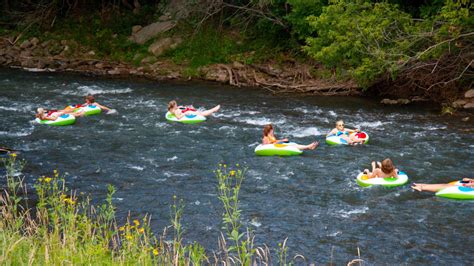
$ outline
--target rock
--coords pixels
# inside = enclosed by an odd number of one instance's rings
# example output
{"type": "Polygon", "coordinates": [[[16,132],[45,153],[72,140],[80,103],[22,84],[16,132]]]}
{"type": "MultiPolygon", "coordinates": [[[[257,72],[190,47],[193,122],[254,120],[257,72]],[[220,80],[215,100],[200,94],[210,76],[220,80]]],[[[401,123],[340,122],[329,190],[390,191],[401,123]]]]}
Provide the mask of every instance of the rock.
{"type": "Polygon", "coordinates": [[[452,107],[456,108],[460,108],[464,106],[466,103],[467,105],[467,101],[465,100],[459,99],[461,100],[458,100],[454,101],[452,104],[451,103],[452,107]]]}
{"type": "Polygon", "coordinates": [[[45,69],[47,64],[46,63],[45,61],[40,58],[39,60],[38,58],[38,61],[36,65],[36,68],[41,69],[45,69]]]}
{"type": "Polygon", "coordinates": [[[28,59],[22,60],[21,65],[23,67],[28,68],[32,68],[36,67],[36,65],[32,59],[30,58],[26,58],[28,59]]]}
{"type": "Polygon", "coordinates": [[[148,64],[156,62],[157,58],[156,60],[156,57],[152,56],[148,56],[146,57],[141,60],[141,64],[148,64]]]}
{"type": "Polygon", "coordinates": [[[429,100],[420,96],[413,96],[415,97],[411,98],[411,102],[424,102],[429,100]]]}
{"type": "Polygon", "coordinates": [[[132,27],[132,34],[134,34],[141,30],[143,27],[140,25],[136,25],[132,27]]]}
{"type": "Polygon", "coordinates": [[[210,80],[219,82],[226,83],[229,81],[228,72],[225,70],[221,68],[204,68],[201,70],[205,73],[204,75],[206,80],[210,80]]]}
{"type": "Polygon", "coordinates": [[[399,104],[405,105],[410,103],[410,100],[408,99],[398,99],[397,102],[399,104]]]}
{"type": "Polygon", "coordinates": [[[29,47],[30,45],[31,47],[31,42],[30,44],[29,40],[26,40],[20,44],[20,48],[23,49],[25,49],[29,47]]]}
{"type": "Polygon", "coordinates": [[[463,106],[464,109],[473,109],[474,107],[474,101],[472,101],[468,103],[463,106]]]}
{"type": "Polygon", "coordinates": [[[21,52],[20,53],[19,57],[22,58],[28,58],[32,56],[30,55],[32,55],[30,50],[26,50],[21,52]]]}
{"type": "Polygon", "coordinates": [[[108,74],[111,75],[119,75],[121,73],[119,69],[115,68],[115,69],[107,71],[108,74]]]}
{"type": "Polygon", "coordinates": [[[474,98],[474,89],[471,89],[467,91],[464,96],[466,98],[474,98]]]}
{"type": "Polygon", "coordinates": [[[233,63],[233,67],[236,68],[244,68],[245,66],[245,65],[239,62],[235,61],[233,63]]]}
{"type": "Polygon", "coordinates": [[[160,39],[153,43],[148,49],[149,52],[156,56],[159,56],[165,52],[166,50],[175,48],[183,41],[179,38],[172,38],[168,37],[166,38],[160,39]]]}
{"type": "Polygon", "coordinates": [[[95,54],[95,52],[91,50],[91,51],[88,52],[87,55],[94,56],[95,54]]]}
{"type": "Polygon", "coordinates": [[[38,38],[34,37],[31,39],[30,38],[30,42],[33,46],[37,46],[39,43],[40,42],[38,38]]]}
{"type": "Polygon", "coordinates": [[[398,104],[398,101],[397,100],[393,100],[389,99],[385,98],[387,99],[383,99],[381,102],[382,104],[391,105],[398,104]]]}
{"type": "Polygon", "coordinates": [[[51,42],[51,40],[47,40],[47,41],[41,43],[41,47],[44,47],[42,48],[49,46],[49,45],[51,42]]]}
{"type": "Polygon", "coordinates": [[[146,26],[135,33],[130,37],[131,40],[139,44],[143,44],[149,40],[155,37],[159,34],[167,31],[173,28],[176,24],[175,22],[171,21],[165,21],[163,22],[156,22],[147,26],[146,26]]]}
{"type": "Polygon", "coordinates": [[[461,119],[464,123],[465,122],[469,121],[470,118],[469,117],[465,117],[461,119]]]}
{"type": "Polygon", "coordinates": [[[171,16],[169,13],[167,13],[162,15],[157,19],[162,22],[164,21],[168,21],[171,20],[172,17],[171,16]]]}
{"type": "Polygon", "coordinates": [[[104,68],[104,64],[102,63],[97,63],[96,65],[95,63],[95,68],[102,69],[104,68]]]}

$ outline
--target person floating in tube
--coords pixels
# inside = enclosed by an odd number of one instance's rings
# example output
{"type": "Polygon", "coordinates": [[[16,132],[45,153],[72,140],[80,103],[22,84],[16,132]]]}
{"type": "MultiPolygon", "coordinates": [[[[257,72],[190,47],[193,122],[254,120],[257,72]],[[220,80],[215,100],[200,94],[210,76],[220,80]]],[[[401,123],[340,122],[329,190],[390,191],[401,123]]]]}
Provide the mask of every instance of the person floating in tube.
{"type": "Polygon", "coordinates": [[[310,144],[306,145],[301,145],[293,143],[288,143],[288,139],[286,138],[278,140],[274,134],[274,130],[272,124],[267,124],[269,125],[264,126],[262,143],[263,145],[270,144],[285,144],[296,147],[297,149],[302,150],[314,150],[319,144],[319,142],[315,141],[310,144]]]}
{"type": "Polygon", "coordinates": [[[203,116],[205,117],[210,115],[216,112],[220,109],[220,105],[218,105],[208,110],[201,111],[197,110],[192,106],[178,106],[177,101],[173,100],[169,102],[168,107],[168,111],[174,115],[178,120],[182,118],[189,112],[194,114],[203,116]]]}

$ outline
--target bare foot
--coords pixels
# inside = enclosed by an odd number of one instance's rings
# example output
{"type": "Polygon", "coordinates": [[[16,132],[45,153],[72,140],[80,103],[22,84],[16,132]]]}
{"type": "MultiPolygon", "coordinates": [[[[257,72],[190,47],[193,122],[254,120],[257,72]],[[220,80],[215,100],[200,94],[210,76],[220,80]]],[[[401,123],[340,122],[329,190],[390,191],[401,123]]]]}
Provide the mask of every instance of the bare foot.
{"type": "Polygon", "coordinates": [[[423,185],[419,184],[413,183],[411,187],[411,188],[420,192],[423,191],[423,185]]]}
{"type": "Polygon", "coordinates": [[[316,149],[318,147],[319,143],[319,142],[316,141],[316,142],[311,143],[308,148],[312,150],[316,149]]]}

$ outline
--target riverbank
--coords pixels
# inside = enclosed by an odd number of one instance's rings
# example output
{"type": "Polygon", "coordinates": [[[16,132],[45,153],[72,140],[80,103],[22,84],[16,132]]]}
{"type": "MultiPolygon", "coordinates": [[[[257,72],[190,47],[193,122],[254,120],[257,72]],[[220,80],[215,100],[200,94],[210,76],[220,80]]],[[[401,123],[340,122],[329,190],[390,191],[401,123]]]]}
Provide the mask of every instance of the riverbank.
{"type": "Polygon", "coordinates": [[[89,75],[123,77],[137,77],[155,80],[171,80],[175,79],[184,80],[196,79],[216,82],[239,87],[259,87],[275,93],[291,92],[308,93],[319,95],[362,95],[362,89],[352,81],[339,81],[330,78],[326,79],[313,77],[311,73],[312,66],[291,60],[282,63],[244,64],[237,61],[230,64],[215,64],[199,68],[195,73],[189,73],[188,68],[169,59],[153,60],[144,59],[137,65],[125,62],[105,60],[97,56],[95,52],[84,47],[80,47],[76,42],[64,40],[60,41],[43,41],[35,37],[20,43],[12,41],[11,37],[3,37],[0,41],[0,65],[12,68],[21,68],[32,71],[67,72],[75,72],[89,75]]]}
{"type": "Polygon", "coordinates": [[[382,98],[381,103],[388,105],[405,105],[420,102],[426,102],[431,101],[444,107],[443,112],[451,113],[456,109],[474,109],[474,89],[468,90],[463,95],[457,94],[449,94],[442,98],[434,100],[426,95],[421,95],[417,92],[409,91],[401,87],[395,87],[389,90],[376,86],[363,90],[354,80],[337,78],[335,74],[328,73],[323,67],[298,61],[290,58],[284,60],[261,63],[247,64],[237,61],[227,64],[220,63],[208,65],[191,70],[187,65],[177,63],[167,57],[146,57],[134,58],[135,63],[107,59],[98,55],[93,49],[81,45],[73,40],[45,40],[35,37],[21,41],[13,36],[2,36],[0,40],[0,65],[11,68],[20,68],[31,71],[42,72],[72,72],[97,76],[144,78],[152,80],[205,80],[240,87],[252,87],[264,89],[274,93],[302,93],[315,95],[336,96],[364,96],[382,98]],[[326,73],[325,77],[321,77],[321,73],[326,73]]]}

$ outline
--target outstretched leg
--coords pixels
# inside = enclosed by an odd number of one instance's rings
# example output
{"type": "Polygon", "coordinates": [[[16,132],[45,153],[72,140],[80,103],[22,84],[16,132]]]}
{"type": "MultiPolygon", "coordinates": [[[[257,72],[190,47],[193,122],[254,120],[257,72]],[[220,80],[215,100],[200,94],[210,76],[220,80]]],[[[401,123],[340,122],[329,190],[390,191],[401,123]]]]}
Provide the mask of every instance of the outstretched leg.
{"type": "Polygon", "coordinates": [[[412,183],[414,184],[410,187],[413,189],[421,192],[422,191],[436,192],[442,189],[453,186],[455,185],[449,184],[422,184],[412,183]]]}
{"type": "Polygon", "coordinates": [[[216,112],[220,109],[220,105],[215,106],[214,108],[200,112],[197,113],[201,115],[204,116],[208,116],[215,112],[216,112]]]}
{"type": "Polygon", "coordinates": [[[310,143],[312,144],[304,145],[298,145],[300,144],[293,145],[297,148],[301,150],[314,150],[319,144],[319,142],[315,141],[317,142],[310,143]]]}

